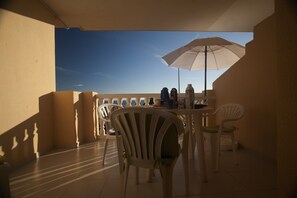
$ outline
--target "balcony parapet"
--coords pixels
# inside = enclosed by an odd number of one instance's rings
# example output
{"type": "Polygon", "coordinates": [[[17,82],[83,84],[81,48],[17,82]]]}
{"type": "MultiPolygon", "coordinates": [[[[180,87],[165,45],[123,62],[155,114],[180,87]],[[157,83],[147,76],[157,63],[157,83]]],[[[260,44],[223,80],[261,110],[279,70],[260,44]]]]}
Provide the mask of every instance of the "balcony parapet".
{"type": "MultiPolygon", "coordinates": [[[[104,137],[105,133],[103,127],[100,127],[104,125],[103,121],[99,119],[98,110],[99,105],[106,103],[110,103],[122,105],[123,107],[136,106],[151,106],[156,103],[156,99],[160,99],[160,93],[136,93],[120,94],[114,93],[116,94],[97,94],[94,96],[95,100],[95,107],[94,109],[97,113],[98,122],[99,124],[99,130],[97,135],[100,137],[104,137]]],[[[208,90],[207,93],[207,97],[204,96],[204,93],[195,93],[195,100],[202,101],[207,101],[209,107],[215,107],[215,99],[213,90],[208,90]]],[[[179,99],[185,98],[185,93],[181,93],[177,95],[179,99]]]]}

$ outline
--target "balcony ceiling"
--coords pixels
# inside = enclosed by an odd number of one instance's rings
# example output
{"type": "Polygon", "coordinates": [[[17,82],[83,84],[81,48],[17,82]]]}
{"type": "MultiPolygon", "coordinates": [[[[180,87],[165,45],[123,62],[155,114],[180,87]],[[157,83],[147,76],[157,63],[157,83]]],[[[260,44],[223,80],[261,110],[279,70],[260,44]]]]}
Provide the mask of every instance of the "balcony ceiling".
{"type": "Polygon", "coordinates": [[[56,27],[79,28],[86,30],[154,30],[185,31],[236,31],[240,32],[253,31],[253,27],[274,12],[274,0],[8,0],[1,3],[1,7],[8,10],[33,18],[55,25],[56,27]]]}

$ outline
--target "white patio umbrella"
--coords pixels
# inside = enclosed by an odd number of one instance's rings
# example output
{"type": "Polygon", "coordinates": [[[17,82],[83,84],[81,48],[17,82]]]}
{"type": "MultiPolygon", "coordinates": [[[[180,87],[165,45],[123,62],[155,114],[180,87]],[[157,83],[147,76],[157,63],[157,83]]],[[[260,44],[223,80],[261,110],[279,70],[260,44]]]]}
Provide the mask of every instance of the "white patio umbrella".
{"type": "MultiPolygon", "coordinates": [[[[207,70],[211,70],[215,69],[217,70],[229,67],[239,60],[245,53],[245,48],[240,45],[226,40],[218,37],[212,37],[208,38],[196,39],[185,45],[169,53],[162,57],[166,62],[170,66],[190,70],[205,70],[205,83],[204,85],[205,95],[206,97],[207,77],[207,70]]],[[[180,80],[178,80],[178,89],[180,92],[180,80]]]]}

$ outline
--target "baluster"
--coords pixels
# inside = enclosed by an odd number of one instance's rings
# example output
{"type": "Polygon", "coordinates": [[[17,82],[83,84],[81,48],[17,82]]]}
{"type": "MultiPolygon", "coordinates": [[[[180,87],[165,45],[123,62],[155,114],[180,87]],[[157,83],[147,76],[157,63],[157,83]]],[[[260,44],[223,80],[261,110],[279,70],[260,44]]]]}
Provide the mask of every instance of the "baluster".
{"type": "Polygon", "coordinates": [[[148,105],[150,106],[155,104],[155,98],[153,97],[148,97],[148,105]]]}
{"type": "Polygon", "coordinates": [[[121,104],[120,105],[124,106],[122,107],[127,107],[128,105],[127,98],[121,98],[121,104]]]}
{"type": "Polygon", "coordinates": [[[145,106],[149,106],[149,103],[148,105],[149,101],[149,98],[147,97],[144,98],[145,106]]]}
{"type": "Polygon", "coordinates": [[[112,104],[119,104],[119,102],[118,98],[113,98],[112,100],[112,104]]]}
{"type": "Polygon", "coordinates": [[[130,107],[131,105],[131,98],[129,97],[126,98],[127,102],[127,107],[130,107]]]}
{"type": "Polygon", "coordinates": [[[135,97],[136,105],[136,106],[140,106],[140,98],[139,97],[135,97]]]}
{"type": "Polygon", "coordinates": [[[129,103],[131,107],[132,106],[137,106],[137,100],[134,96],[133,98],[131,98],[129,103]]]}
{"type": "Polygon", "coordinates": [[[98,139],[97,138],[99,135],[99,117],[98,106],[99,98],[95,97],[93,99],[93,115],[94,129],[93,127],[94,131],[94,139],[98,139]]]}

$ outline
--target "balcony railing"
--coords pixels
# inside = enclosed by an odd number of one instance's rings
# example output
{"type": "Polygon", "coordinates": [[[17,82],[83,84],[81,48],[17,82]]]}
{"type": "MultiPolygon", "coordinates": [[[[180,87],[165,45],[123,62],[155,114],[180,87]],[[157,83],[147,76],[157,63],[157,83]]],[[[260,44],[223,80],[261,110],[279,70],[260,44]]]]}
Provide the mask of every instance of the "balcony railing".
{"type": "MultiPolygon", "coordinates": [[[[99,119],[98,110],[98,106],[102,104],[109,103],[118,104],[124,106],[122,107],[137,106],[151,106],[155,104],[156,104],[156,99],[160,99],[160,93],[139,93],[135,94],[131,93],[132,94],[96,94],[95,97],[96,104],[95,111],[97,114],[95,117],[98,129],[99,129],[97,134],[98,137],[104,137],[105,135],[104,127],[99,127],[103,125],[103,121],[99,119]]],[[[211,90],[207,92],[208,97],[205,97],[203,93],[195,93],[195,100],[202,101],[206,101],[209,107],[215,107],[215,98],[212,90],[211,90]]],[[[185,93],[181,93],[177,95],[180,100],[181,99],[185,98],[185,93]]]]}

